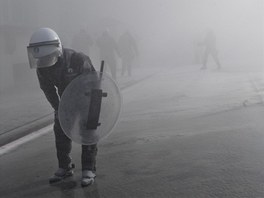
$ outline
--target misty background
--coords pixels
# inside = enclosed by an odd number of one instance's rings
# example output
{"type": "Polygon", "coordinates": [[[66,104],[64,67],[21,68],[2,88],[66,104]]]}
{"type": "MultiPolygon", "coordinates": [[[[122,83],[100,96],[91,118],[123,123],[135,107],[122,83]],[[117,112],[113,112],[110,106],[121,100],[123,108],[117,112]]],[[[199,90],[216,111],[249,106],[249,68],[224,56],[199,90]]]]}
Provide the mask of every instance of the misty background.
{"type": "MultiPolygon", "coordinates": [[[[142,0],[79,0],[73,1],[69,0],[45,1],[38,0],[16,1],[0,0],[0,94],[2,95],[13,90],[31,90],[35,87],[38,91],[38,84],[34,70],[29,69],[26,50],[31,34],[40,27],[49,27],[55,30],[61,38],[64,47],[72,47],[74,38],[81,30],[85,30],[90,37],[92,41],[89,51],[89,55],[94,65],[98,69],[100,62],[96,40],[106,29],[116,41],[125,31],[129,31],[136,41],[140,55],[132,67],[139,69],[143,67],[157,67],[164,71],[172,67],[182,67],[196,64],[199,70],[201,63],[196,60],[197,52],[201,57],[205,47],[199,45],[209,29],[213,30],[216,36],[216,42],[219,58],[223,67],[227,71],[237,72],[244,71],[263,71],[263,48],[264,42],[263,35],[263,0],[257,0],[142,0]]],[[[117,67],[121,66],[117,56],[117,67]]],[[[214,64],[210,59],[208,64],[214,64]]]]}
{"type": "MultiPolygon", "coordinates": [[[[133,63],[131,76],[121,74],[122,66],[121,58],[116,54],[117,75],[115,80],[121,89],[123,100],[122,113],[114,133],[100,146],[98,184],[90,192],[100,194],[104,197],[159,197],[204,197],[208,196],[215,197],[263,197],[263,176],[264,154],[263,149],[264,59],[264,0],[41,0],[0,0],[0,144],[5,140],[11,141],[22,132],[30,133],[53,122],[53,110],[39,86],[35,69],[30,69],[27,54],[27,48],[31,36],[38,28],[47,27],[54,29],[58,34],[64,47],[71,48],[88,54],[98,71],[101,59],[98,41],[105,31],[118,43],[123,33],[128,31],[134,39],[139,52],[133,63]],[[201,70],[206,50],[205,41],[208,32],[213,32],[215,37],[215,52],[221,64],[221,69],[217,70],[216,62],[209,56],[206,70],[201,70]],[[132,81],[129,86],[124,83],[132,81]]],[[[54,139],[53,134],[48,134],[27,143],[7,155],[2,156],[0,168],[2,183],[0,190],[3,197],[34,197],[52,195],[59,197],[78,197],[86,195],[85,191],[73,182],[69,182],[70,188],[59,185],[58,189],[48,186],[47,177],[55,166],[54,139]]],[[[73,155],[80,162],[79,144],[73,155]]],[[[80,169],[77,169],[75,180],[79,177],[80,169]]]]}

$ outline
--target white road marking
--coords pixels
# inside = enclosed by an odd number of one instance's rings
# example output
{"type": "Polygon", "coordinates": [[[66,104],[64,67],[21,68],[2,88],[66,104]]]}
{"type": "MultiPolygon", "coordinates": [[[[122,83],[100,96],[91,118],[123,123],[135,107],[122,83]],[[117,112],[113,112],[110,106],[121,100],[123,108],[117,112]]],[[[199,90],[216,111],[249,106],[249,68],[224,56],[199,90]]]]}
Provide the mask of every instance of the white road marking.
{"type": "Polygon", "coordinates": [[[21,145],[26,143],[39,137],[47,133],[53,129],[53,124],[49,125],[48,126],[38,130],[23,137],[1,147],[0,148],[0,156],[9,152],[15,149],[21,145]]]}

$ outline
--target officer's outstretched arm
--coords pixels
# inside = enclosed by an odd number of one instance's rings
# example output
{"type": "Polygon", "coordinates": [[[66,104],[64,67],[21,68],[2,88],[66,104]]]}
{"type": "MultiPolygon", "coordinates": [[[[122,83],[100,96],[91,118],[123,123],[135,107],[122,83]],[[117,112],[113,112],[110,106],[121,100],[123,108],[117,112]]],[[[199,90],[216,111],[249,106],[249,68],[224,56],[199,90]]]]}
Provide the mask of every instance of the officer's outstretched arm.
{"type": "Polygon", "coordinates": [[[47,80],[49,79],[44,78],[38,70],[37,69],[37,74],[40,86],[40,87],[43,91],[47,99],[55,111],[57,111],[59,106],[59,96],[58,96],[56,88],[47,80]]]}

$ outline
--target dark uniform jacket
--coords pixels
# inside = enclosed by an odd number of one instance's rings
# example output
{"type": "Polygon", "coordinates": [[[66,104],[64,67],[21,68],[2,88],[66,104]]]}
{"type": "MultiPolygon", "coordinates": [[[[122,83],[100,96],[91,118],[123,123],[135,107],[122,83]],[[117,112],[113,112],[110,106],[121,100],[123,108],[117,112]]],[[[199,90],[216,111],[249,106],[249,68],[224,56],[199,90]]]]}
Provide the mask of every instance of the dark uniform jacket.
{"type": "Polygon", "coordinates": [[[37,75],[39,80],[40,86],[44,93],[47,99],[50,103],[56,112],[59,105],[60,97],[67,86],[74,78],[81,74],[85,71],[86,72],[95,71],[95,70],[91,62],[90,58],[82,53],[75,52],[75,50],[63,48],[63,56],[59,57],[57,63],[51,67],[41,68],[37,68],[37,75]]]}

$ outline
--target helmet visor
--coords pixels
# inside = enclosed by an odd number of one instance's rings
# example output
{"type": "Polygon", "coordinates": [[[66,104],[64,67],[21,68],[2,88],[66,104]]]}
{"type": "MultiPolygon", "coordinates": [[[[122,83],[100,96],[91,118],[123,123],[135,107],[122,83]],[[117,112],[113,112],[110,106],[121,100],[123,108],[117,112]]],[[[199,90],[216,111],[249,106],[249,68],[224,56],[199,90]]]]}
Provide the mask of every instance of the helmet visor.
{"type": "Polygon", "coordinates": [[[62,51],[56,46],[52,45],[48,46],[40,46],[42,47],[35,46],[31,46],[27,47],[28,56],[30,67],[31,68],[40,68],[49,67],[53,65],[57,62],[58,58],[58,57],[62,55],[62,51]]]}

